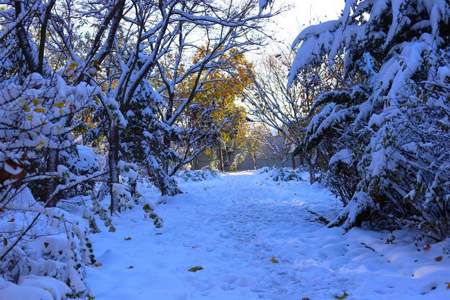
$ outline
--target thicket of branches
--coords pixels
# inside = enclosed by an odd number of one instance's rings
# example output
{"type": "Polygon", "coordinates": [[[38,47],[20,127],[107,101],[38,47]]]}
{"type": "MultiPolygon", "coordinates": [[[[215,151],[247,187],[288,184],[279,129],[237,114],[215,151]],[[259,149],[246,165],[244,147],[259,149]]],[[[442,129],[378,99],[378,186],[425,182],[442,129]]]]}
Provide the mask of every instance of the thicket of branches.
{"type": "Polygon", "coordinates": [[[214,103],[199,105],[194,100],[212,79],[235,72],[231,60],[261,44],[262,23],[271,16],[267,1],[248,0],[239,2],[170,0],[162,1],[107,0],[103,1],[79,0],[1,0],[0,5],[0,216],[0,270],[2,277],[11,282],[22,284],[35,280],[31,276],[49,276],[64,282],[62,290],[75,296],[88,296],[88,290],[83,282],[84,264],[96,264],[87,232],[99,230],[93,214],[98,214],[109,230],[114,230],[106,210],[114,213],[128,207],[138,200],[137,181],[144,175],[165,195],[173,195],[181,192],[172,176],[207,147],[214,144],[221,128],[213,122],[214,103]]]}
{"type": "Polygon", "coordinates": [[[255,76],[253,85],[248,89],[246,100],[252,114],[261,122],[283,134],[286,140],[296,148],[294,153],[310,171],[312,181],[321,180],[343,201],[344,209],[330,225],[348,228],[365,223],[377,228],[393,229],[407,226],[419,228],[430,238],[437,241],[444,239],[450,234],[450,167],[449,140],[450,57],[449,6],[448,1],[435,1],[347,0],[339,19],[306,27],[293,42],[294,56],[282,54],[268,58],[260,72],[255,76]],[[289,71],[288,79],[282,75],[289,71]]]}
{"type": "Polygon", "coordinates": [[[244,101],[252,119],[282,136],[283,143],[277,146],[282,149],[273,149],[274,153],[279,153],[282,160],[291,160],[293,155],[300,158],[300,164],[310,170],[312,183],[315,179],[314,174],[317,162],[313,160],[308,153],[295,153],[294,149],[298,148],[305,136],[305,129],[311,118],[309,114],[315,98],[322,91],[333,86],[342,79],[337,68],[329,69],[322,65],[312,66],[299,72],[297,81],[289,87],[287,75],[294,57],[290,48],[273,55],[267,56],[252,75],[252,84],[245,90],[244,101]]]}
{"type": "Polygon", "coordinates": [[[348,0],[341,16],[338,20],[311,26],[301,32],[294,43],[296,55],[290,70],[289,83],[303,82],[302,73],[313,67],[326,66],[340,70],[342,80],[333,80],[332,85],[321,89],[310,110],[311,118],[297,152],[311,156],[323,179],[343,201],[345,208],[331,225],[342,225],[347,229],[366,221],[379,228],[397,228],[410,225],[418,227],[434,240],[444,240],[450,233],[450,184],[449,121],[450,45],[449,18],[450,8],[447,0],[434,1],[348,0]]]}

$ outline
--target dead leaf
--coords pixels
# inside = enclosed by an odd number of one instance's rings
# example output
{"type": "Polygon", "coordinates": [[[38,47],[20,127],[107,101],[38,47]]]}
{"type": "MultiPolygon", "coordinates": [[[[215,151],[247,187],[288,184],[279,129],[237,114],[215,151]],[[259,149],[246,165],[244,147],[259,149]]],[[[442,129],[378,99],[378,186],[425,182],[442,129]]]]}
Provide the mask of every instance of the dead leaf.
{"type": "Polygon", "coordinates": [[[190,272],[196,272],[200,271],[204,269],[202,266],[194,266],[190,268],[187,270],[190,272]]]}
{"type": "Polygon", "coordinates": [[[271,262],[275,264],[279,263],[279,260],[277,258],[273,256],[271,259],[271,262]]]}
{"type": "Polygon", "coordinates": [[[422,247],[424,248],[422,249],[426,251],[431,249],[431,245],[430,244],[426,244],[422,247]]]}
{"type": "Polygon", "coordinates": [[[443,256],[437,256],[436,258],[435,256],[435,261],[438,262],[442,261],[443,260],[443,256]]]}
{"type": "Polygon", "coordinates": [[[101,267],[102,265],[102,263],[98,261],[96,261],[93,265],[96,267],[101,267]]]}

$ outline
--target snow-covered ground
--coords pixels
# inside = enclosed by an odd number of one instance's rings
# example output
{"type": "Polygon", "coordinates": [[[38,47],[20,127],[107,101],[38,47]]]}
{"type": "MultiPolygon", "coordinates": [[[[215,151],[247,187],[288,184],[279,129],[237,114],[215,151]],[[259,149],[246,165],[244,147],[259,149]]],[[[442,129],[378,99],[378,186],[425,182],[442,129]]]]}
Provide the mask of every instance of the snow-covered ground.
{"type": "Polygon", "coordinates": [[[415,246],[411,233],[381,233],[355,229],[346,234],[339,228],[327,229],[310,210],[329,218],[335,216],[340,204],[327,190],[318,185],[310,185],[306,182],[275,182],[267,178],[267,174],[258,174],[251,171],[222,175],[217,178],[199,182],[186,182],[181,184],[184,194],[164,199],[155,199],[156,192],[149,188],[142,188],[143,196],[154,201],[163,200],[164,204],[156,205],[156,211],[164,220],[163,228],[156,229],[140,207],[125,213],[115,220],[117,231],[113,233],[105,231],[93,236],[97,256],[102,266],[88,270],[88,282],[97,300],[150,300],[209,300],[296,299],[450,299],[450,240],[429,247],[415,246]],[[187,271],[194,267],[202,267],[196,272],[187,271]]]}

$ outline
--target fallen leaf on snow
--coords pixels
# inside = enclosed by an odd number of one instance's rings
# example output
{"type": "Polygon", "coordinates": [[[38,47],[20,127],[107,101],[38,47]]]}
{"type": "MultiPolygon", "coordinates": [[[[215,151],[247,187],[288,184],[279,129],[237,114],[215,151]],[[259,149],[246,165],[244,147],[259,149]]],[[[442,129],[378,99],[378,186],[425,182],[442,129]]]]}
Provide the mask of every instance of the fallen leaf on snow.
{"type": "Polygon", "coordinates": [[[201,266],[194,266],[190,268],[187,270],[190,272],[197,272],[203,270],[203,267],[201,266]]]}

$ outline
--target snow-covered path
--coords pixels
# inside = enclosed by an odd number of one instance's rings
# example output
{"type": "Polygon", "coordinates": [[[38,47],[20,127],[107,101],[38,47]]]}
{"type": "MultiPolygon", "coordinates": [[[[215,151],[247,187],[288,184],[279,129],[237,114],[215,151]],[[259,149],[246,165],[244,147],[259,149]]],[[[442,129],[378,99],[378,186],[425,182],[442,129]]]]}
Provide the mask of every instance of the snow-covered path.
{"type": "MultiPolygon", "coordinates": [[[[103,232],[93,236],[98,258],[103,266],[88,270],[88,281],[97,300],[133,299],[178,300],[196,299],[225,300],[280,299],[284,300],[308,298],[315,299],[450,299],[447,283],[450,279],[449,242],[433,246],[429,251],[418,251],[408,238],[396,239],[393,244],[386,243],[387,233],[378,233],[356,229],[345,235],[341,229],[328,229],[308,211],[314,211],[331,218],[339,207],[339,203],[322,187],[301,182],[276,183],[259,174],[240,172],[201,182],[181,184],[185,193],[165,200],[165,204],[158,205],[155,210],[165,220],[162,229],[154,229],[151,220],[145,219],[142,209],[135,209],[115,219],[116,233],[103,232]],[[190,267],[201,266],[203,270],[189,272],[190,267]],[[437,256],[443,256],[441,261],[436,261],[437,256]]],[[[155,197],[155,191],[143,189],[145,197],[155,197]]]]}

